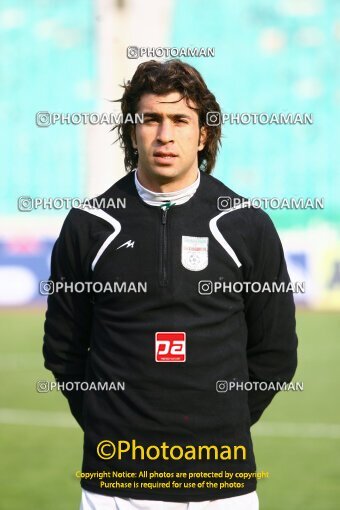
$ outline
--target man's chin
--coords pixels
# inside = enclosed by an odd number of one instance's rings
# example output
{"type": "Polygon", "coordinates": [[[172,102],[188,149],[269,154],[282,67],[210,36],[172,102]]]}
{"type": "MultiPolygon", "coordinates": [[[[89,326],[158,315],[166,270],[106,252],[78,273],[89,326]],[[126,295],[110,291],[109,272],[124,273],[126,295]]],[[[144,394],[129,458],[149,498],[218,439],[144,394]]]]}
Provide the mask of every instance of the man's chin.
{"type": "Polygon", "coordinates": [[[165,164],[154,164],[149,167],[147,174],[155,176],[154,177],[174,178],[181,174],[181,171],[173,164],[163,165],[165,164]]]}

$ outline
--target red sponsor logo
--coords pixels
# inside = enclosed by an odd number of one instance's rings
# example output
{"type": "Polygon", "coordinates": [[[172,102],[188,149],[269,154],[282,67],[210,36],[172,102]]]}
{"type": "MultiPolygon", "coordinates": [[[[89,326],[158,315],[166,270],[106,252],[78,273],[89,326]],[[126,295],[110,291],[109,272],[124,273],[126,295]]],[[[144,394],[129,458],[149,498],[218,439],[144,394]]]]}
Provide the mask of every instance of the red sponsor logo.
{"type": "Polygon", "coordinates": [[[156,332],[155,337],[155,358],[156,362],[186,362],[186,332],[156,332]]]}

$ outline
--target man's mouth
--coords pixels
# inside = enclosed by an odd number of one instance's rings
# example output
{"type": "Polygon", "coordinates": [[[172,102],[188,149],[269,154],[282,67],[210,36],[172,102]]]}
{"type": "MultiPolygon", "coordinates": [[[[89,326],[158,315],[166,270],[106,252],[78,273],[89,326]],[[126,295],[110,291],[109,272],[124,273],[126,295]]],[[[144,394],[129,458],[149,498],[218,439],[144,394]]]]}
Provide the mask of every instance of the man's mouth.
{"type": "Polygon", "coordinates": [[[171,152],[167,152],[158,151],[154,152],[154,154],[155,157],[168,158],[177,157],[177,154],[171,152]]]}
{"type": "Polygon", "coordinates": [[[154,157],[157,163],[169,163],[173,162],[176,157],[178,157],[177,154],[173,153],[174,152],[155,151],[154,153],[154,157]]]}

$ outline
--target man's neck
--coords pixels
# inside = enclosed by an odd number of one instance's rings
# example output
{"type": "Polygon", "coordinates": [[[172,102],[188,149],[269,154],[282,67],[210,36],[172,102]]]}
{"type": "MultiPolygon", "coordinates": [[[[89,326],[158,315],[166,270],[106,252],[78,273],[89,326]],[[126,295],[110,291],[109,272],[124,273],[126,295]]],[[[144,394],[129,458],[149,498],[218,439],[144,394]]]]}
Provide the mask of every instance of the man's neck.
{"type": "Polygon", "coordinates": [[[179,205],[184,203],[188,201],[194,195],[198,188],[200,183],[200,173],[198,169],[196,171],[196,180],[191,184],[185,187],[175,191],[169,192],[156,192],[149,189],[142,185],[139,180],[139,176],[136,169],[135,176],[135,182],[136,188],[142,200],[150,205],[163,207],[167,205],[179,205]]]}
{"type": "Polygon", "coordinates": [[[169,178],[157,175],[155,176],[151,176],[144,171],[139,167],[137,167],[137,177],[140,184],[145,188],[153,192],[158,193],[169,193],[178,191],[190,186],[197,180],[198,172],[197,166],[191,170],[181,177],[176,179],[169,178]]]}

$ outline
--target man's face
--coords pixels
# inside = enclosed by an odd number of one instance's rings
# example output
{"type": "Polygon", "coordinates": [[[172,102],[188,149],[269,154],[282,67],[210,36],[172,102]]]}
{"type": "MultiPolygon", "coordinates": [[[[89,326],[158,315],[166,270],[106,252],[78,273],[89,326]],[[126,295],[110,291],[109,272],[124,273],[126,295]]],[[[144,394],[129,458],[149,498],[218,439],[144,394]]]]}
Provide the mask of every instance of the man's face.
{"type": "MultiPolygon", "coordinates": [[[[145,94],[140,98],[137,113],[144,115],[144,122],[136,125],[132,138],[133,145],[138,151],[138,169],[146,176],[150,178],[156,178],[161,182],[177,181],[191,173],[196,176],[198,165],[198,152],[204,148],[205,136],[204,127],[200,132],[197,112],[188,106],[185,99],[180,100],[181,96],[179,92],[172,92],[165,95],[145,94]]],[[[190,107],[195,107],[194,103],[190,102],[190,107]]]]}

